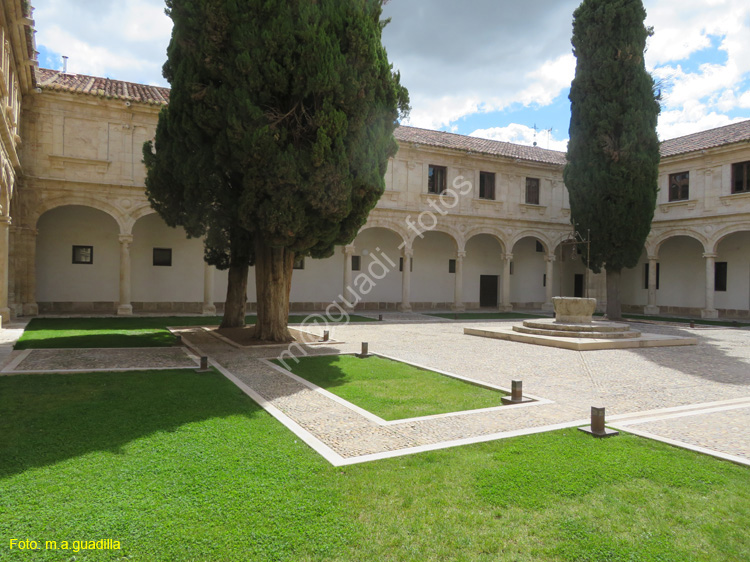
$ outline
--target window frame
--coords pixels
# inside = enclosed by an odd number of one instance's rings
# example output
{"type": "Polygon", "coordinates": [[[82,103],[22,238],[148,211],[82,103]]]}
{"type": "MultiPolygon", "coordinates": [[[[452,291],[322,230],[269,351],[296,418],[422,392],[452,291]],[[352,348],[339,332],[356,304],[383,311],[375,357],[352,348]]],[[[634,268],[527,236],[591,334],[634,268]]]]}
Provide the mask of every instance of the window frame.
{"type": "Polygon", "coordinates": [[[479,171],[479,189],[478,198],[485,200],[496,200],[495,187],[496,189],[496,174],[492,172],[479,171]],[[491,185],[487,185],[488,180],[491,180],[491,185]]]}
{"type": "Polygon", "coordinates": [[[731,194],[740,193],[750,193],[750,160],[748,161],[738,162],[732,164],[731,173],[731,194]],[[742,177],[738,180],[737,176],[739,171],[742,177]],[[740,188],[736,189],[739,182],[740,188]]]}
{"type": "Polygon", "coordinates": [[[541,182],[540,178],[526,177],[525,190],[525,204],[530,205],[540,205],[541,198],[540,197],[541,186],[541,182]],[[533,196],[535,193],[535,197],[533,196]]]}
{"type": "MultiPolygon", "coordinates": [[[[172,263],[173,253],[172,248],[152,248],[152,266],[157,267],[171,267],[172,263]],[[157,260],[157,252],[168,252],[168,260],[157,260]],[[159,261],[163,261],[166,263],[156,263],[159,261]]],[[[162,254],[165,256],[167,254],[162,254]]]]}
{"type": "Polygon", "coordinates": [[[714,292],[727,292],[728,282],[728,262],[725,261],[721,262],[715,262],[714,273],[714,292]]]}
{"type": "Polygon", "coordinates": [[[689,171],[668,174],[668,201],[671,202],[684,201],[689,200],[689,171]]]}
{"type": "Polygon", "coordinates": [[[352,271],[361,271],[361,256],[359,255],[352,255],[351,258],[351,267],[352,271]]]}
{"type": "Polygon", "coordinates": [[[428,193],[432,194],[441,195],[447,190],[447,167],[430,164],[428,168],[428,193]]]}
{"type": "Polygon", "coordinates": [[[90,245],[72,245],[72,264],[79,265],[93,265],[94,261],[94,247],[90,245]],[[81,250],[89,250],[89,257],[88,262],[80,258],[81,254],[77,253],[77,249],[80,253],[81,250]]]}

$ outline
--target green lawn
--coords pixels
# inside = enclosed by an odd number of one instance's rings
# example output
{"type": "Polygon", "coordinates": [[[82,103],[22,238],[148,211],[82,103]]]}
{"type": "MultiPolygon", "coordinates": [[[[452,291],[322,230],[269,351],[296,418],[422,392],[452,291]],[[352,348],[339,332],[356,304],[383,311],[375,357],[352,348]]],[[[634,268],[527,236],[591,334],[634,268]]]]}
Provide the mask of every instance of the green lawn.
{"type": "Polygon", "coordinates": [[[513,319],[524,319],[544,317],[540,315],[527,313],[505,312],[472,312],[454,313],[424,313],[427,315],[448,319],[467,320],[480,320],[513,319]]]}
{"type": "Polygon", "coordinates": [[[332,467],[217,373],[173,371],[118,374],[0,376],[0,560],[118,561],[155,562],[318,561],[615,562],[736,562],[750,559],[750,473],[749,469],[625,434],[599,441],[573,429],[443,450],[340,468],[332,467]],[[110,538],[121,542],[121,551],[80,552],[62,551],[10,552],[11,538],[64,541],[110,538]]]}
{"type": "MultiPolygon", "coordinates": [[[[418,368],[408,364],[376,356],[361,358],[351,355],[303,357],[298,363],[288,362],[293,373],[388,421],[459,411],[501,406],[501,399],[506,393],[478,386],[431,371],[418,368]]],[[[277,359],[276,364],[282,365],[277,359]]]]}
{"type": "MultiPolygon", "coordinates": [[[[13,349],[19,350],[37,348],[158,347],[174,345],[175,337],[165,328],[174,326],[218,325],[223,317],[218,316],[210,317],[201,316],[191,317],[178,317],[140,317],[118,318],[113,317],[69,318],[36,318],[31,320],[13,349]]],[[[302,324],[308,315],[289,315],[289,324],[302,324]]],[[[378,322],[374,319],[357,315],[350,315],[350,322],[378,322]]],[[[249,315],[245,320],[250,324],[255,323],[255,315],[249,315]]],[[[315,327],[314,321],[309,321],[310,326],[315,327]]],[[[336,323],[329,320],[330,325],[336,323]]]]}

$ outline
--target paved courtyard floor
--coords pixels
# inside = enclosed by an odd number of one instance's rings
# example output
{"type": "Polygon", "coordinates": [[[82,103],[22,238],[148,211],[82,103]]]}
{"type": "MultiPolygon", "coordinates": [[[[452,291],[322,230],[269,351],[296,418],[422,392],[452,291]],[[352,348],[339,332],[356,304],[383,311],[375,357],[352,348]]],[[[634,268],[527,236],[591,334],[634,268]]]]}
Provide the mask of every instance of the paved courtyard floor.
{"type": "MultiPolygon", "coordinates": [[[[416,314],[383,313],[384,322],[330,326],[331,338],[342,342],[290,348],[286,356],[359,352],[362,342],[368,342],[370,351],[509,389],[513,380],[523,380],[524,393],[539,399],[533,403],[486,410],[385,422],[362,412],[330,394],[284,374],[265,360],[277,358],[288,346],[237,348],[201,329],[178,329],[178,333],[196,354],[209,356],[212,364],[330,462],[341,465],[565,427],[587,425],[591,406],[605,407],[610,426],[750,465],[750,329],[694,328],[634,323],[634,330],[698,338],[697,346],[589,351],[576,351],[463,335],[463,327],[507,327],[518,321],[454,322],[416,314]]],[[[19,360],[21,352],[14,352],[5,360],[5,370],[15,362],[15,369],[53,370],[61,364],[73,371],[114,360],[122,368],[138,368],[147,365],[190,367],[196,361],[173,347],[139,353],[112,355],[111,350],[78,350],[79,364],[71,352],[38,351],[19,360]]],[[[323,325],[310,329],[322,335],[323,325]]]]}

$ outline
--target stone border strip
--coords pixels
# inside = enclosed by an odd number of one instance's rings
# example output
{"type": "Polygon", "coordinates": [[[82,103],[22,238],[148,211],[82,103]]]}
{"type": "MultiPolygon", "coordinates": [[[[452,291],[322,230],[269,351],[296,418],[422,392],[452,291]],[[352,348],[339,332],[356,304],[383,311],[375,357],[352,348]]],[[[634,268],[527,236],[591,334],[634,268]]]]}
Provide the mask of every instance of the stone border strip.
{"type": "MultiPolygon", "coordinates": [[[[79,369],[42,369],[20,370],[16,368],[34,351],[40,351],[40,349],[30,349],[24,350],[4,367],[0,371],[0,375],[7,375],[5,376],[32,374],[69,374],[103,372],[127,372],[151,370],[171,370],[194,369],[200,366],[200,358],[193,353],[186,347],[180,347],[181,350],[195,365],[179,365],[152,367],[147,366],[129,367],[94,367],[79,369]]],[[[125,350],[156,350],[160,348],[72,348],[64,350],[76,349],[80,351],[105,352],[110,349],[125,350]]],[[[48,348],[44,351],[49,351],[53,349],[48,348]]],[[[175,349],[173,348],[163,348],[166,349],[175,349]]]]}
{"type": "MultiPolygon", "coordinates": [[[[285,344],[273,343],[260,345],[244,346],[220,334],[211,327],[205,326],[198,327],[210,335],[235,348],[242,349],[254,349],[275,348],[285,344]]],[[[314,346],[333,344],[342,344],[346,342],[330,339],[326,341],[297,342],[299,345],[314,346]]],[[[292,326],[293,329],[299,332],[304,333],[317,338],[323,337],[308,331],[299,329],[292,326]]],[[[171,327],[166,327],[171,333],[175,328],[171,327]]]]}
{"type": "MultiPolygon", "coordinates": [[[[382,426],[389,426],[439,418],[460,416],[479,412],[504,411],[521,407],[554,403],[550,400],[526,394],[523,396],[531,398],[533,402],[467,410],[409,418],[388,421],[356,405],[273,363],[268,359],[262,357],[259,361],[312,390],[319,393],[336,402],[346,407],[376,424],[382,426]]],[[[422,365],[379,353],[369,352],[369,355],[376,356],[413,366],[423,370],[430,371],[488,389],[500,391],[510,395],[511,391],[505,388],[422,365]]],[[[339,353],[317,354],[313,357],[319,357],[347,355],[359,355],[355,352],[339,353]]]]}

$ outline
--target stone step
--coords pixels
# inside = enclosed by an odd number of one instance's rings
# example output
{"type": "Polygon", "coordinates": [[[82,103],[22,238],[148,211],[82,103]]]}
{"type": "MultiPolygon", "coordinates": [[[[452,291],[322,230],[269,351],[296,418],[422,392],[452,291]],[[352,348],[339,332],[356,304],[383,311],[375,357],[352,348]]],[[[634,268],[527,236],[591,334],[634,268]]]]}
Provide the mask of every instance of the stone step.
{"type": "Polygon", "coordinates": [[[640,338],[641,332],[631,330],[613,331],[579,331],[550,329],[532,328],[525,326],[513,326],[512,330],[519,333],[536,335],[571,338],[604,339],[617,339],[640,338]]]}
{"type": "Polygon", "coordinates": [[[543,320],[524,320],[523,325],[528,328],[546,330],[584,332],[624,332],[630,330],[629,324],[601,321],[594,321],[585,324],[579,323],[559,323],[552,319],[545,319],[543,320]]]}

